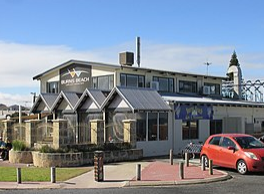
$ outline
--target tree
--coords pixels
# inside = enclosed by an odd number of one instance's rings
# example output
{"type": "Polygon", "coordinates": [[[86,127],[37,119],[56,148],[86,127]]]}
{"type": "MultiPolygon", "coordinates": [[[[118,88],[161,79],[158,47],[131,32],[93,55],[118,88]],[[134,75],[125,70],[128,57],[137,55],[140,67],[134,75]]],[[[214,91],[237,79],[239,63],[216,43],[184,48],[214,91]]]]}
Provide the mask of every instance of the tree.
{"type": "Polygon", "coordinates": [[[237,58],[236,52],[234,51],[231,58],[229,65],[229,67],[232,66],[240,66],[239,62],[237,58]]]}

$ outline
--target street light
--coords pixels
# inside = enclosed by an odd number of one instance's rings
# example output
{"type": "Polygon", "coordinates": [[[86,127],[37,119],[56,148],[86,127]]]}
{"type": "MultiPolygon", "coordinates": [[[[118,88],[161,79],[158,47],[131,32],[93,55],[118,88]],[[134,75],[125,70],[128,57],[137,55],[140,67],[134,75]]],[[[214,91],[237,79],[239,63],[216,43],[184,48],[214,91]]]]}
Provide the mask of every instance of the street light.
{"type": "Polygon", "coordinates": [[[33,95],[33,105],[35,102],[36,96],[36,92],[32,92],[29,94],[33,95]]]}

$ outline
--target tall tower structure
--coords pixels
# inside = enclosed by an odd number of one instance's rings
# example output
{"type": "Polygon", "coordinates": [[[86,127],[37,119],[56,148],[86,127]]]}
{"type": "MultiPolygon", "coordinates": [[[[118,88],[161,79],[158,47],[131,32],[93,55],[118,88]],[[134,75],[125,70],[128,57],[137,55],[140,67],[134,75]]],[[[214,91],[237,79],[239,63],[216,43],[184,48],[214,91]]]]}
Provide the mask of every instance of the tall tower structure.
{"type": "Polygon", "coordinates": [[[227,71],[227,76],[229,77],[229,81],[232,81],[233,83],[234,98],[242,99],[242,73],[239,62],[237,58],[236,52],[234,51],[231,57],[230,64],[229,62],[229,67],[227,71]]]}

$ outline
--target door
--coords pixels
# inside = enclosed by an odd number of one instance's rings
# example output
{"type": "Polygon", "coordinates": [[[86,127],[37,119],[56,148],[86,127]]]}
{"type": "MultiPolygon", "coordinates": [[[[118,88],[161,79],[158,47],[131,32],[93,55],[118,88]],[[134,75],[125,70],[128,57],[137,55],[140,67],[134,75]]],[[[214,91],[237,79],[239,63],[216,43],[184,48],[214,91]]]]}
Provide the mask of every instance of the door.
{"type": "Polygon", "coordinates": [[[226,137],[225,136],[220,144],[219,154],[219,158],[220,156],[219,162],[221,166],[234,168],[236,164],[236,145],[230,138],[226,137]],[[233,149],[228,149],[232,147],[233,149]]]}

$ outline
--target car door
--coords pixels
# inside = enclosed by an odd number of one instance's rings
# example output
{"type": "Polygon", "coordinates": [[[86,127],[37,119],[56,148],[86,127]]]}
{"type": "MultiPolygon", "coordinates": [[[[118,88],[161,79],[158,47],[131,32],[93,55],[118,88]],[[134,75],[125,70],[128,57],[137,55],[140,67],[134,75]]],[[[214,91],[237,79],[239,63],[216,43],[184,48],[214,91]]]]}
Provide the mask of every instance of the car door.
{"type": "Polygon", "coordinates": [[[235,167],[236,163],[236,145],[231,139],[227,137],[223,137],[223,138],[220,144],[219,155],[219,165],[223,166],[224,167],[231,167],[231,168],[235,167]],[[234,148],[235,149],[230,149],[230,148],[234,148]]]}
{"type": "Polygon", "coordinates": [[[219,149],[221,149],[220,145],[221,137],[222,136],[216,136],[212,138],[209,142],[207,148],[207,153],[208,159],[213,160],[213,164],[217,165],[218,164],[219,156],[219,149]]]}

